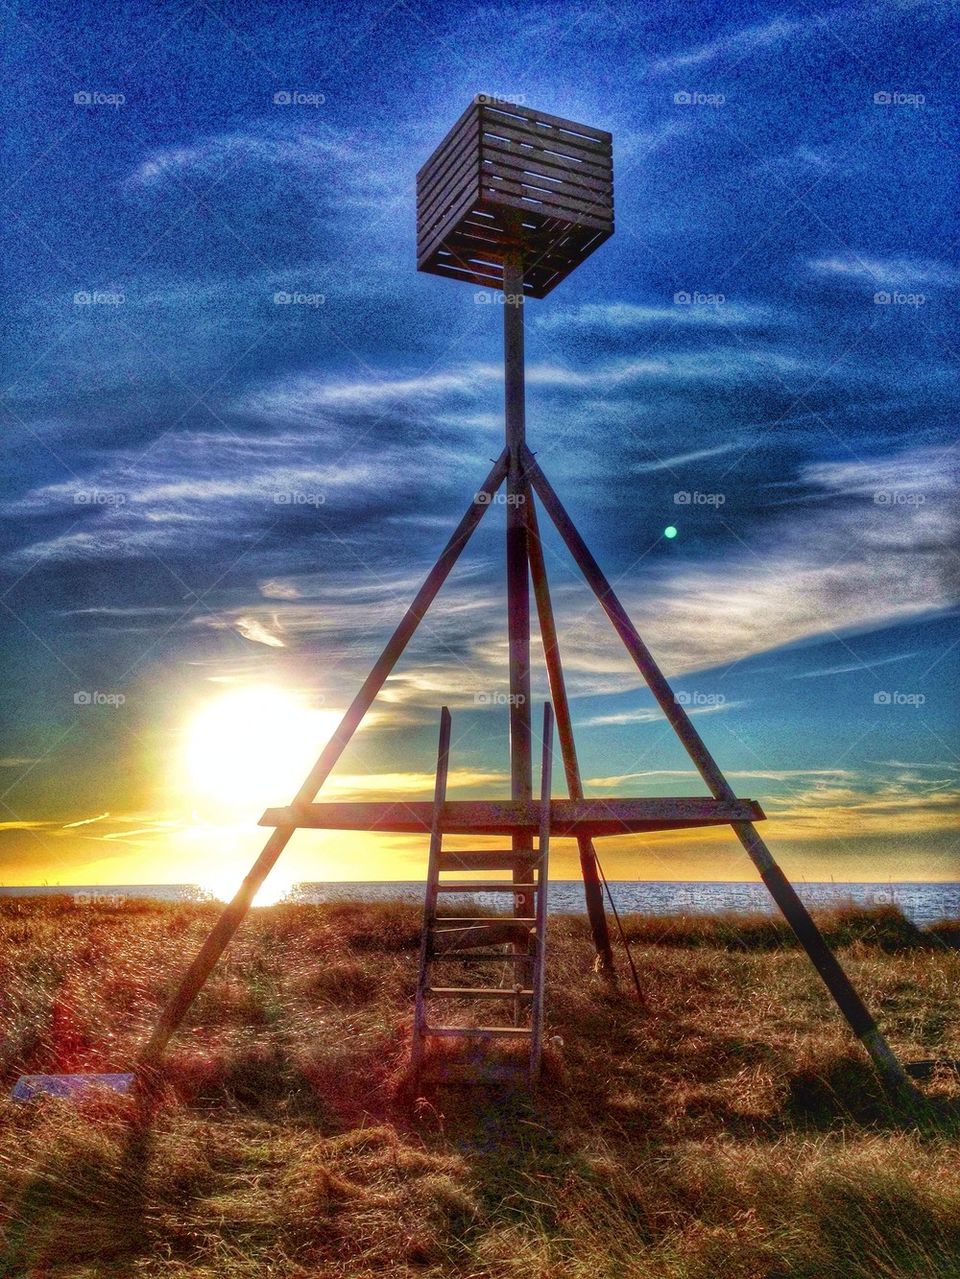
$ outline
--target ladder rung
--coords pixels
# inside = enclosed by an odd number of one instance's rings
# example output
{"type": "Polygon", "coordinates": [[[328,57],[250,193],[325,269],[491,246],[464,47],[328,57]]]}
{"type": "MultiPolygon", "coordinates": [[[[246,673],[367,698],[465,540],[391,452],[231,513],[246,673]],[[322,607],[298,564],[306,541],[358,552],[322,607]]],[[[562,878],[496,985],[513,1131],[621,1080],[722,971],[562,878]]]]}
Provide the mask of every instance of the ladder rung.
{"type": "Polygon", "coordinates": [[[521,926],[532,927],[536,922],[535,917],[518,917],[505,914],[481,917],[436,917],[433,931],[440,931],[444,929],[452,931],[448,926],[455,926],[458,930],[467,928],[501,926],[521,926]]]}
{"type": "Polygon", "coordinates": [[[534,993],[533,989],[484,988],[427,987],[427,993],[436,996],[454,998],[483,998],[511,1000],[518,997],[523,998],[530,998],[534,993]]]}
{"type": "Polygon", "coordinates": [[[442,849],[442,855],[452,857],[468,857],[494,855],[523,860],[529,860],[531,856],[537,857],[537,853],[519,852],[511,848],[492,848],[482,849],[478,848],[464,849],[442,849]]]}
{"type": "Polygon", "coordinates": [[[458,962],[480,961],[487,962],[534,962],[537,955],[524,953],[478,952],[447,950],[430,955],[430,962],[436,962],[442,960],[454,960],[458,962]]]}
{"type": "Polygon", "coordinates": [[[461,893],[480,892],[498,892],[515,894],[536,891],[538,886],[534,883],[515,883],[502,881],[484,881],[464,882],[444,881],[437,884],[438,891],[443,892],[461,893]]]}
{"type": "Polygon", "coordinates": [[[511,870],[516,867],[526,867],[537,868],[540,860],[539,852],[514,853],[513,850],[479,850],[455,851],[443,850],[438,857],[438,870],[443,871],[484,870],[511,870]]]}
{"type": "Polygon", "coordinates": [[[474,858],[489,857],[501,857],[508,862],[536,862],[539,855],[538,848],[442,848],[439,856],[452,858],[459,857],[472,862],[474,858]]]}
{"type": "Polygon", "coordinates": [[[485,1026],[483,1027],[427,1027],[424,1031],[425,1036],[450,1037],[485,1037],[489,1036],[506,1037],[530,1037],[530,1028],[509,1026],[485,1026]]]}

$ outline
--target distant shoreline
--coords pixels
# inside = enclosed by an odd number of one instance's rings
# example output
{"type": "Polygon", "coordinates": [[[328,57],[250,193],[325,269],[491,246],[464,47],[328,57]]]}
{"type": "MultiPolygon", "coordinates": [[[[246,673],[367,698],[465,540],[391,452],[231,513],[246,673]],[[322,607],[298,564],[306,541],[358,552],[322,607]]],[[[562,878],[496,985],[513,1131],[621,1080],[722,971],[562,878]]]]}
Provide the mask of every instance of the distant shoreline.
{"type": "MultiPolygon", "coordinates": [[[[762,882],[745,880],[610,880],[612,896],[620,912],[656,916],[728,914],[776,914],[776,908],[762,882]]],[[[865,908],[894,906],[918,926],[960,918],[960,882],[956,881],[797,881],[795,885],[800,896],[811,909],[830,909],[847,904],[865,908]]],[[[195,884],[116,884],[0,886],[0,899],[60,896],[73,897],[78,907],[112,907],[137,899],[177,903],[216,903],[223,899],[195,884]]],[[[313,904],[357,902],[419,904],[423,900],[424,882],[417,880],[296,882],[277,899],[284,903],[313,904]]],[[[550,910],[555,913],[579,914],[584,912],[583,888],[580,880],[553,880],[550,885],[550,910]]]]}

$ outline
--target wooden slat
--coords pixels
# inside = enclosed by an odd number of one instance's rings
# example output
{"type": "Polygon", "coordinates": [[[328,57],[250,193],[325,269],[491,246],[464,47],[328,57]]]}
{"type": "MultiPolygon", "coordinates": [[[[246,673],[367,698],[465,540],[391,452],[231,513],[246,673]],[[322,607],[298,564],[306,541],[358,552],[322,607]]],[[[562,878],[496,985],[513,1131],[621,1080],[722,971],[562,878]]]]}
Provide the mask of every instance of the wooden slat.
{"type": "Polygon", "coordinates": [[[470,857],[476,855],[490,855],[492,854],[501,855],[508,859],[517,856],[511,846],[501,848],[467,848],[453,849],[447,848],[442,851],[445,856],[461,856],[470,857]]]}
{"type": "MultiPolygon", "coordinates": [[[[418,269],[441,275],[467,283],[489,288],[496,287],[498,282],[494,274],[483,274],[479,271],[460,265],[454,261],[447,261],[443,258],[435,257],[429,257],[418,264],[418,269]]],[[[535,296],[532,289],[525,289],[525,293],[535,296]]]]}
{"type": "MultiPolygon", "coordinates": [[[[525,211],[554,207],[551,205],[522,198],[492,185],[483,184],[481,188],[482,198],[525,211]]],[[[589,226],[599,229],[608,229],[611,224],[610,218],[604,218],[602,214],[578,213],[571,212],[568,216],[571,223],[589,226]]]]}
{"type": "MultiPolygon", "coordinates": [[[[531,206],[524,206],[524,222],[537,221],[539,229],[527,234],[526,249],[528,261],[524,276],[524,295],[533,298],[542,298],[612,235],[614,228],[612,223],[602,228],[569,223],[564,225],[535,211],[531,206]],[[561,259],[554,254],[555,247],[568,255],[561,259]]],[[[474,246],[460,238],[461,223],[436,236],[428,252],[420,243],[417,258],[418,269],[480,287],[498,290],[502,287],[502,270],[489,268],[476,262],[474,246]]],[[[468,214],[471,224],[480,212],[498,211],[496,205],[482,202],[478,197],[474,210],[468,214]]]]}
{"type": "Polygon", "coordinates": [[[452,146],[456,146],[459,142],[468,126],[472,123],[474,127],[479,129],[480,113],[478,108],[471,105],[455,123],[418,171],[416,177],[418,182],[428,177],[442,163],[449,153],[452,146]]]}
{"type": "Polygon", "coordinates": [[[502,915],[487,919],[485,927],[477,926],[436,930],[431,933],[431,963],[443,956],[458,957],[481,948],[495,947],[506,944],[513,945],[526,942],[529,938],[529,928],[517,928],[508,915],[502,915]]]}
{"type": "Polygon", "coordinates": [[[579,173],[555,169],[552,173],[541,172],[546,166],[529,164],[520,159],[515,161],[499,152],[488,149],[481,154],[482,167],[489,172],[496,172],[514,181],[544,189],[556,191],[568,191],[578,198],[586,200],[598,200],[612,207],[613,188],[611,183],[592,179],[584,181],[579,173]]]}
{"type": "Polygon", "coordinates": [[[523,165],[534,165],[540,170],[555,172],[571,177],[586,184],[597,184],[602,188],[610,188],[613,178],[612,163],[596,164],[585,161],[576,161],[546,153],[540,149],[526,146],[507,140],[488,136],[481,139],[481,154],[507,158],[523,165]]]}
{"type": "Polygon", "coordinates": [[[524,139],[529,138],[541,143],[548,142],[557,149],[600,156],[609,155],[612,147],[612,135],[597,139],[579,131],[573,122],[567,122],[557,125],[552,122],[558,117],[549,118],[538,113],[524,114],[521,118],[497,108],[483,106],[480,115],[482,130],[518,134],[524,139]]]}
{"type": "Polygon", "coordinates": [[[418,213],[416,229],[418,239],[433,235],[437,229],[448,225],[451,211],[459,208],[471,193],[475,198],[479,191],[479,171],[475,168],[467,171],[454,187],[438,196],[430,208],[418,213]]]}
{"type": "Polygon", "coordinates": [[[506,178],[485,168],[481,171],[480,180],[481,192],[484,197],[501,203],[505,202],[505,196],[520,201],[517,207],[548,213],[557,218],[562,218],[577,224],[591,224],[593,220],[603,227],[610,225],[613,207],[600,201],[582,200],[565,192],[551,192],[506,178]]]}
{"type": "Polygon", "coordinates": [[[446,165],[435,174],[416,184],[418,209],[432,199],[454,181],[467,164],[471,164],[475,167],[479,162],[480,150],[479,134],[476,134],[464,149],[451,158],[451,163],[446,165]]]}
{"type": "Polygon", "coordinates": [[[481,135],[479,120],[477,117],[459,132],[458,136],[448,135],[447,143],[435,153],[434,159],[417,174],[416,187],[418,192],[431,190],[445,172],[449,172],[451,165],[456,163],[458,158],[479,143],[481,135]]]}
{"type": "Polygon", "coordinates": [[[612,200],[609,193],[599,193],[568,183],[550,184],[534,175],[526,175],[517,170],[499,167],[486,160],[480,169],[480,181],[486,183],[506,184],[520,189],[518,193],[544,198],[546,203],[558,203],[566,208],[581,209],[587,212],[594,210],[612,213],[612,200]]]}
{"type": "MultiPolygon", "coordinates": [[[[457,259],[448,253],[438,253],[429,259],[420,269],[466,283],[486,288],[495,288],[497,282],[490,273],[486,273],[480,269],[464,265],[457,259]]],[[[530,290],[524,291],[534,296],[530,290]]]]}
{"type": "MultiPolygon", "coordinates": [[[[551,800],[551,826],[554,837],[587,834],[600,835],[683,828],[763,820],[761,806],[749,799],[720,800],[707,797],[662,798],[558,799],[551,800]]],[[[261,818],[259,825],[297,828],[358,830],[397,833],[429,833],[433,805],[428,801],[367,801],[319,803],[268,809],[261,818]]],[[[467,801],[448,801],[443,808],[443,828],[446,834],[511,834],[518,830],[535,832],[539,826],[539,801],[467,801]]]]}
{"type": "Polygon", "coordinates": [[[529,863],[531,859],[527,853],[515,853],[511,850],[486,852],[482,851],[465,854],[444,851],[439,856],[439,871],[461,872],[465,871],[512,870],[515,865],[529,863]]]}
{"type": "MultiPolygon", "coordinates": [[[[479,196],[470,207],[462,210],[459,219],[452,214],[447,226],[439,229],[429,243],[418,242],[417,268],[472,284],[495,289],[502,287],[502,270],[483,263],[483,257],[502,257],[506,232],[503,222],[506,212],[505,206],[479,196]],[[495,244],[476,245],[471,238],[475,233],[494,238],[495,244]]],[[[562,220],[531,204],[522,204],[526,261],[523,288],[528,297],[543,297],[613,233],[613,221],[601,226],[588,226],[562,220]]]]}
{"type": "Polygon", "coordinates": [[[453,175],[449,184],[445,184],[427,197],[421,198],[418,194],[416,226],[418,235],[422,234],[423,229],[434,224],[438,216],[444,209],[461,200],[463,191],[470,186],[477,188],[479,184],[479,154],[475,153],[464,167],[453,175]]]}
{"type": "Polygon", "coordinates": [[[478,927],[491,926],[497,926],[503,924],[514,926],[524,925],[529,926],[536,922],[534,917],[520,917],[504,914],[498,915],[475,917],[464,917],[458,916],[436,917],[437,931],[452,929],[460,930],[465,929],[471,930],[478,927]]]}
{"type": "Polygon", "coordinates": [[[612,144],[612,134],[607,131],[524,106],[504,103],[481,102],[483,112],[508,116],[520,116],[529,121],[541,122],[562,130],[602,143],[608,146],[612,144]]]}
{"type": "MultiPolygon", "coordinates": [[[[580,251],[579,240],[574,233],[579,229],[567,222],[562,233],[557,231],[549,237],[541,227],[527,228],[527,254],[529,261],[525,270],[525,283],[548,269],[567,271],[580,251]],[[572,253],[564,253],[562,243],[568,239],[572,253]]],[[[448,245],[461,251],[463,255],[474,254],[481,259],[485,253],[502,256],[503,246],[502,237],[495,226],[471,212],[447,239],[448,245]]],[[[542,216],[531,209],[532,217],[542,222],[542,216]]],[[[585,229],[579,228],[582,237],[585,229]]]]}
{"type": "Polygon", "coordinates": [[[417,247],[418,258],[430,257],[444,242],[446,237],[454,231],[459,219],[479,200],[479,192],[468,191],[465,195],[459,206],[451,210],[445,222],[440,226],[433,229],[431,233],[418,236],[417,247]]]}
{"type": "MultiPolygon", "coordinates": [[[[496,272],[498,276],[502,275],[499,265],[488,265],[489,259],[497,251],[495,247],[480,245],[474,246],[472,237],[457,234],[444,241],[443,252],[461,268],[487,277],[490,272],[496,272]]],[[[529,294],[540,281],[553,272],[569,270],[569,261],[565,262],[546,252],[524,277],[524,293],[529,294]]],[[[492,282],[498,295],[502,289],[502,278],[498,278],[492,282]]]]}
{"type": "Polygon", "coordinates": [[[481,123],[481,135],[492,135],[523,144],[528,144],[563,157],[580,157],[601,165],[612,155],[610,146],[557,133],[505,121],[494,121],[484,116],[481,123]]]}

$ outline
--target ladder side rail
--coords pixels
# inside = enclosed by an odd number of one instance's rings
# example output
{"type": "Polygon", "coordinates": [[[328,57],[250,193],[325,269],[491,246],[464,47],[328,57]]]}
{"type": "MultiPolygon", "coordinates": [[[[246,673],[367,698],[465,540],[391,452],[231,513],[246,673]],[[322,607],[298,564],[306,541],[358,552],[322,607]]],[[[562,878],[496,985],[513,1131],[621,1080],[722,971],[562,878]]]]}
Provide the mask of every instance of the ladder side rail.
{"type": "Polygon", "coordinates": [[[552,780],[554,715],[552,705],[548,702],[544,704],[541,776],[541,800],[539,842],[538,886],[536,908],[535,942],[536,952],[531,1009],[531,1037],[530,1070],[531,1083],[535,1084],[540,1074],[542,1050],[543,1012],[546,961],[545,948],[547,912],[548,874],[552,780]]]}
{"type": "Polygon", "coordinates": [[[421,1067],[423,1052],[423,1042],[426,1031],[426,998],[432,949],[433,932],[436,920],[439,872],[439,856],[442,844],[442,812],[446,797],[451,729],[451,716],[448,708],[443,706],[441,713],[434,797],[434,808],[429,848],[423,924],[421,942],[418,982],[415,999],[414,1021],[411,1048],[411,1066],[415,1081],[421,1067]]]}

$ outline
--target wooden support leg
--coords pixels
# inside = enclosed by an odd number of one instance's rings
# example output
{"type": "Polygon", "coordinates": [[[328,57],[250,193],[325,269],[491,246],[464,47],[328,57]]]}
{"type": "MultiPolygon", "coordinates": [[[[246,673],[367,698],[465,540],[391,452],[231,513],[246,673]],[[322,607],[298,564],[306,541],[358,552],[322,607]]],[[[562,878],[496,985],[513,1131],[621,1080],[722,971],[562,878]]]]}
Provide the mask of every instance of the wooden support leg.
{"type": "MultiPolygon", "coordinates": [[[[581,799],[584,795],[559,648],[558,640],[533,495],[528,484],[526,507],[528,527],[528,553],[551,697],[555,712],[568,793],[571,799],[581,799]]],[[[615,979],[615,968],[604,906],[603,895],[592,838],[588,836],[579,836],[578,845],[587,909],[596,955],[597,972],[615,979]]]]}
{"type": "MultiPolygon", "coordinates": [[[[666,680],[603,573],[532,454],[527,450],[527,473],[552,520],[665,715],[715,798],[729,800],[736,797],[683,707],[678,704],[666,680]]],[[[736,822],[733,829],[848,1022],[886,1081],[899,1090],[913,1091],[909,1079],[805,907],[751,822],[736,822]]]]}
{"type": "MultiPolygon", "coordinates": [[[[509,455],[505,448],[427,576],[417,594],[319,758],[299,790],[293,803],[311,803],[334,767],[442,585],[507,474],[509,455]]],[[[247,876],[211,931],[168,1002],[137,1064],[142,1075],[155,1070],[169,1041],[247,913],[262,883],[294,833],[295,826],[276,827],[247,876]]]]}
{"type": "MultiPolygon", "coordinates": [[[[505,441],[509,456],[507,479],[506,550],[510,691],[509,719],[510,723],[511,793],[513,799],[528,802],[532,799],[531,700],[530,683],[530,611],[526,516],[523,508],[527,489],[523,468],[523,452],[525,445],[524,341],[523,318],[523,263],[519,252],[505,260],[504,271],[505,441]]],[[[520,832],[511,838],[514,851],[532,853],[532,835],[520,832]]],[[[530,866],[520,864],[514,871],[515,882],[528,882],[530,866]]],[[[514,914],[527,914],[530,905],[516,898],[514,914]]]]}

